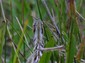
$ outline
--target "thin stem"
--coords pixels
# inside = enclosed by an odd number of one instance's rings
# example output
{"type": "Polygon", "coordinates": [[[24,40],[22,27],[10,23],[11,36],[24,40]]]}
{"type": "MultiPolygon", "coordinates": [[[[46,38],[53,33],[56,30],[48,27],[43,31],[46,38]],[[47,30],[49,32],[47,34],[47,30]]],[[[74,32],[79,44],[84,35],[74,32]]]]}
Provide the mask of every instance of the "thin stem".
{"type": "MultiPolygon", "coordinates": [[[[44,5],[50,18],[53,24],[55,25],[54,21],[55,23],[54,19],[55,20],[52,16],[48,7],[45,1],[46,0],[42,0],[42,2],[44,5]]],[[[55,28],[56,26],[56,30],[58,34],[59,36],[60,34],[60,32],[56,24],[55,28]]]]}
{"type": "Polygon", "coordinates": [[[64,50],[64,46],[62,45],[60,46],[48,48],[42,48],[36,50],[47,51],[51,51],[60,50],[64,50]]]}

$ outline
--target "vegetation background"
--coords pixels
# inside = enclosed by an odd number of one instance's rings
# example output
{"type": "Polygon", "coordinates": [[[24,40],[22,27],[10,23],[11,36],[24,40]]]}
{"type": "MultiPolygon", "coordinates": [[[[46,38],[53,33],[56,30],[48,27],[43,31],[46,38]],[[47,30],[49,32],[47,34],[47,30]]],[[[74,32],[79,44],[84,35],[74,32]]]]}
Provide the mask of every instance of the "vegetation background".
{"type": "Polygon", "coordinates": [[[85,0],[0,0],[0,63],[85,63],[85,17],[85,0]],[[35,43],[37,44],[34,44],[35,43]]]}

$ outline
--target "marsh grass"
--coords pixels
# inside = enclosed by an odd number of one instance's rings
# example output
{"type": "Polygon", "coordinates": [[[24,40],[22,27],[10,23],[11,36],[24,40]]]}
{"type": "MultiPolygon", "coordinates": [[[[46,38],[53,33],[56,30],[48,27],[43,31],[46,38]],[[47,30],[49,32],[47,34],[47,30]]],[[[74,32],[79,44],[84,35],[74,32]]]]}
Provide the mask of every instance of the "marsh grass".
{"type": "MultiPolygon", "coordinates": [[[[2,47],[2,49],[0,49],[0,59],[0,63],[36,63],[56,63],[85,63],[85,26],[85,10],[85,1],[83,0],[25,0],[27,1],[23,0],[0,0],[0,10],[1,14],[0,15],[0,19],[3,19],[5,21],[2,27],[0,23],[0,48],[2,47]],[[41,20],[42,24],[40,25],[39,21],[40,22],[41,20]],[[5,41],[5,43],[4,44],[1,42],[5,41]],[[4,29],[3,26],[7,25],[6,26],[4,29]],[[7,31],[5,32],[6,31],[2,32],[4,30],[5,30],[7,31]],[[2,35],[4,38],[1,37],[2,35]],[[3,30],[1,29],[3,28],[3,30]],[[34,23],[36,24],[33,24],[34,23]]],[[[1,24],[1,20],[0,21],[1,24]]]]}

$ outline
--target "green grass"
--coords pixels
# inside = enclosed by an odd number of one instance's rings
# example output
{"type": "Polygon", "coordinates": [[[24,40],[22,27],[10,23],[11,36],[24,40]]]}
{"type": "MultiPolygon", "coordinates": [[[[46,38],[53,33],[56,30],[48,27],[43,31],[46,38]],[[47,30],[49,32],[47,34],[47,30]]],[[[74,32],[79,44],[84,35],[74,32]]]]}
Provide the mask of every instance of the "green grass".
{"type": "Polygon", "coordinates": [[[35,0],[6,0],[8,1],[4,0],[2,1],[4,2],[0,2],[0,38],[0,63],[3,61],[3,62],[10,63],[25,63],[28,61],[30,61],[32,63],[30,60],[30,58],[34,58],[33,62],[35,60],[37,56],[35,55],[33,55],[36,50],[37,52],[37,48],[35,48],[34,41],[35,40],[39,43],[41,39],[38,37],[40,37],[44,40],[43,41],[44,48],[47,48],[48,50],[42,50],[42,56],[39,58],[38,63],[56,63],[54,62],[61,63],[73,63],[75,62],[80,63],[85,62],[85,45],[81,45],[84,44],[85,44],[85,39],[84,41],[85,35],[85,4],[85,0],[75,0],[77,1],[71,0],[35,0]],[[34,19],[36,20],[36,21],[40,19],[43,23],[43,27],[40,25],[41,26],[35,25],[33,27],[34,19]],[[34,34],[41,35],[39,34],[40,30],[38,28],[41,27],[43,28],[41,30],[44,30],[41,32],[43,35],[43,39],[42,36],[36,36],[39,39],[35,38],[34,40],[34,34]],[[55,49],[53,49],[54,47],[58,47],[62,46],[63,44],[63,47],[55,49]],[[2,22],[3,19],[6,22],[2,22]],[[35,33],[36,32],[37,32],[39,33],[35,33]],[[51,50],[49,50],[50,49],[51,47],[51,50]],[[37,31],[38,29],[39,31],[37,31]],[[2,24],[3,23],[5,24],[2,24]]]}

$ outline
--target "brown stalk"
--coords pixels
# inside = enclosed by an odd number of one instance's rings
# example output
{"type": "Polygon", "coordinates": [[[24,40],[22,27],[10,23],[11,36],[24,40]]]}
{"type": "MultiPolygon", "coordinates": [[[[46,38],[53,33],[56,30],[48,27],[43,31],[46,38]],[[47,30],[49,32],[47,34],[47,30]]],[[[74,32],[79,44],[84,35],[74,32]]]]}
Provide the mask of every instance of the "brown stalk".
{"type": "Polygon", "coordinates": [[[76,59],[79,63],[81,60],[81,58],[84,51],[85,43],[85,35],[82,39],[82,41],[79,46],[79,49],[76,56],[76,59]]]}
{"type": "Polygon", "coordinates": [[[68,18],[67,25],[67,32],[69,32],[70,26],[73,18],[76,18],[75,9],[74,0],[67,0],[67,14],[68,18]]]}

